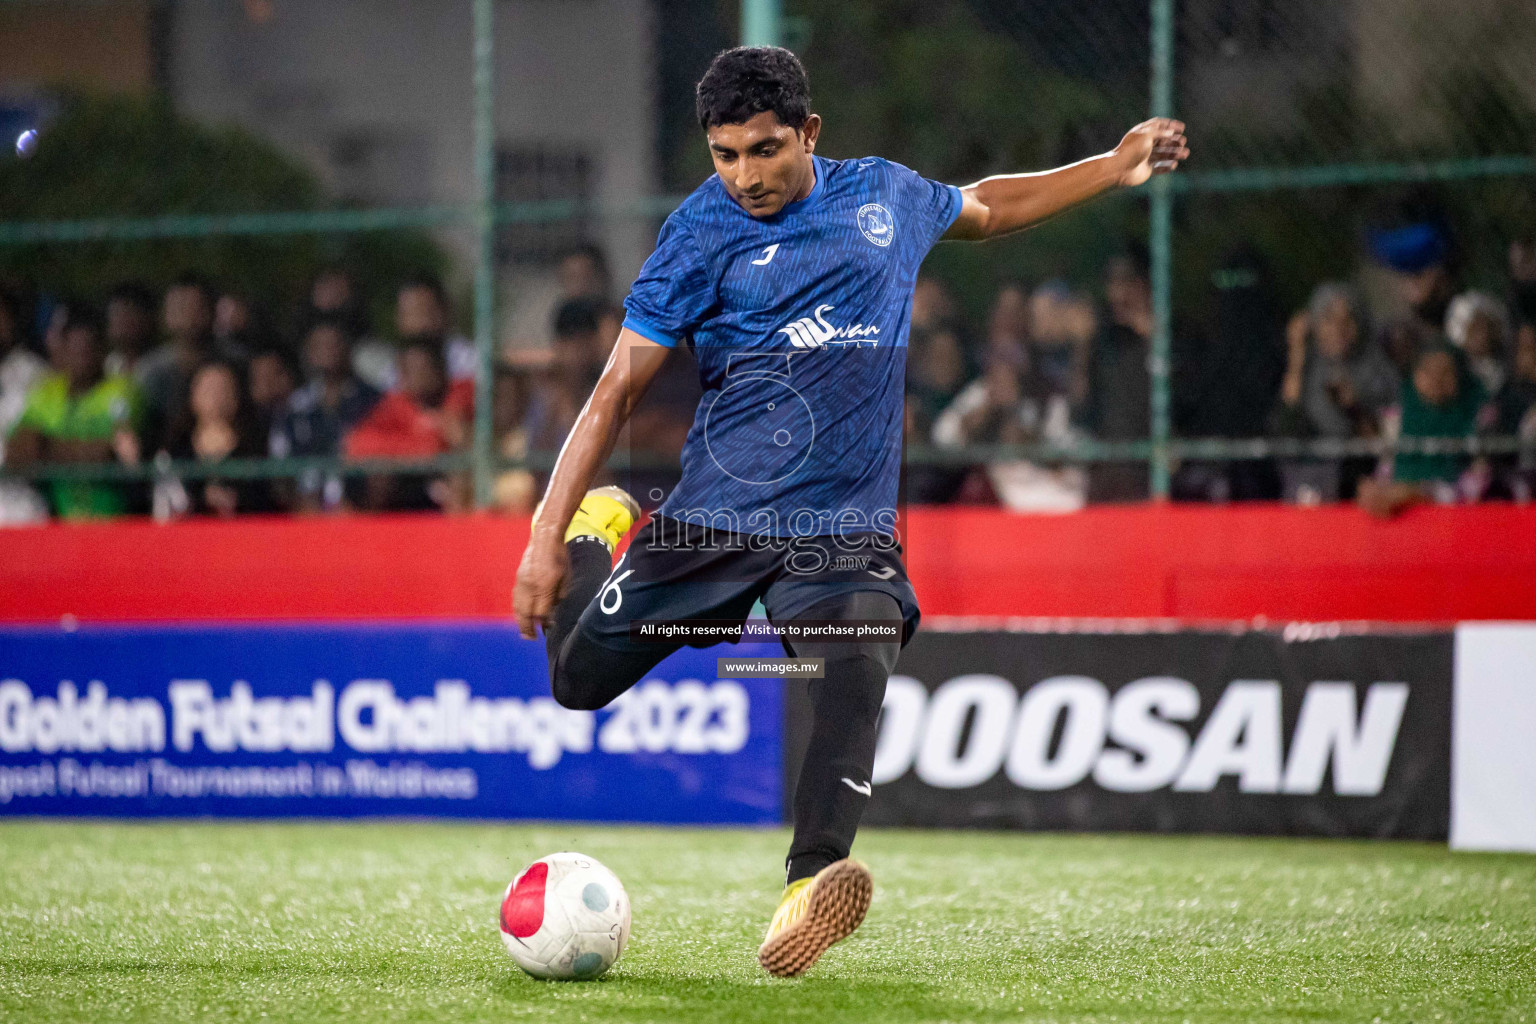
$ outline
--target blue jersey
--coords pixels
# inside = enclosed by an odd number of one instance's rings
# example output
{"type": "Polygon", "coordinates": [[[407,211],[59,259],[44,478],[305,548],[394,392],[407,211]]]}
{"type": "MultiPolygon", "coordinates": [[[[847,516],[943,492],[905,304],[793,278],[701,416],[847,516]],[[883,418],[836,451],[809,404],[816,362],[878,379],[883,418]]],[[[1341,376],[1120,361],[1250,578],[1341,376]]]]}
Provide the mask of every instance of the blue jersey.
{"type": "Polygon", "coordinates": [[[666,219],[657,244],[625,302],[627,328],[664,345],[691,344],[699,366],[703,396],[682,453],[682,479],[657,512],[742,533],[786,537],[894,531],[900,469],[905,359],[913,289],[922,259],[961,212],[960,189],[925,179],[904,166],[879,158],[837,161],[813,156],[816,182],[810,194],[769,218],[754,218],[732,199],[714,175],[666,219]]]}

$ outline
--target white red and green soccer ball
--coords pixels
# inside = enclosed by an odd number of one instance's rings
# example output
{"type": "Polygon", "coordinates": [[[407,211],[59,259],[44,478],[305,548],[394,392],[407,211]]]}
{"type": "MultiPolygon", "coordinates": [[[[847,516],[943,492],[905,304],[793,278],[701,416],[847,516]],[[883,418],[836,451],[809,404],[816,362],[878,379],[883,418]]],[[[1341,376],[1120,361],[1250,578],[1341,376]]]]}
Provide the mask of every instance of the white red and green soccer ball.
{"type": "Polygon", "coordinates": [[[504,894],[500,915],[501,936],[511,957],[526,973],[541,979],[579,980],[599,977],[620,957],[632,928],[629,898],[618,878],[594,858],[575,852],[559,852],[536,860],[515,877],[504,894]]]}

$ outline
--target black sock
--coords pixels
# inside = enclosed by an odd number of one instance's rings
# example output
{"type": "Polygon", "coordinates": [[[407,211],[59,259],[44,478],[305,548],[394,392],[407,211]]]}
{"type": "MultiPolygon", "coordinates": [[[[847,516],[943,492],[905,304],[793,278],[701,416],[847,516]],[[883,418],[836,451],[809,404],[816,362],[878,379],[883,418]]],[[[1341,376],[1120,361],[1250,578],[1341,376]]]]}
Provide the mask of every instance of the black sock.
{"type": "Polygon", "coordinates": [[[597,594],[613,568],[612,552],[600,538],[582,534],[565,543],[570,563],[570,586],[565,596],[556,606],[545,629],[546,645],[551,674],[553,675],[559,653],[583,612],[597,594]]]}
{"type": "MultiPolygon", "coordinates": [[[[899,643],[795,643],[795,657],[824,657],[824,679],[808,681],[814,722],[795,789],[793,804],[794,832],[787,862],[786,883],[812,876],[831,863],[848,857],[870,793],[879,715],[887,681],[899,655],[899,643]]],[[[806,618],[885,619],[900,617],[894,599],[882,593],[860,592],[837,604],[817,605],[802,616],[806,618]]]]}

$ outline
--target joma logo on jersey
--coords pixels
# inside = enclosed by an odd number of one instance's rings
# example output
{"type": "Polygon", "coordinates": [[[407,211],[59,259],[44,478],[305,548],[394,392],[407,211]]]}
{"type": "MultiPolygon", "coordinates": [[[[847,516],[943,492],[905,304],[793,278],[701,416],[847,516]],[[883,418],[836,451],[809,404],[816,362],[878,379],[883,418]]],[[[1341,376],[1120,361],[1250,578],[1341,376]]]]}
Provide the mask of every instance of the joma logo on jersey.
{"type": "Polygon", "coordinates": [[[875,325],[856,324],[851,326],[835,327],[826,320],[824,314],[834,309],[830,304],[819,305],[813,315],[796,320],[775,332],[786,334],[794,347],[801,349],[825,348],[829,345],[851,345],[860,346],[866,343],[873,347],[878,344],[879,327],[875,325]]]}

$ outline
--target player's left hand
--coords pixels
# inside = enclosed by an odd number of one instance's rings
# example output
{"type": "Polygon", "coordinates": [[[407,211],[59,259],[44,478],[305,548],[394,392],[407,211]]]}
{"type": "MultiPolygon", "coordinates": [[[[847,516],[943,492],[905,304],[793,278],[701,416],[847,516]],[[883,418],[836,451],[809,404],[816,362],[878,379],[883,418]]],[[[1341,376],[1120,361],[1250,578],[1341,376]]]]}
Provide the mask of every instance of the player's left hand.
{"type": "Polygon", "coordinates": [[[569,556],[562,542],[543,542],[537,537],[531,539],[518,569],[513,592],[513,608],[520,634],[526,639],[537,639],[536,626],[547,627],[555,607],[569,589],[569,556]]]}
{"type": "Polygon", "coordinates": [[[1171,172],[1190,155],[1183,122],[1168,118],[1153,118],[1135,126],[1125,135],[1115,151],[1122,161],[1121,186],[1132,187],[1145,183],[1152,175],[1171,172]]]}

